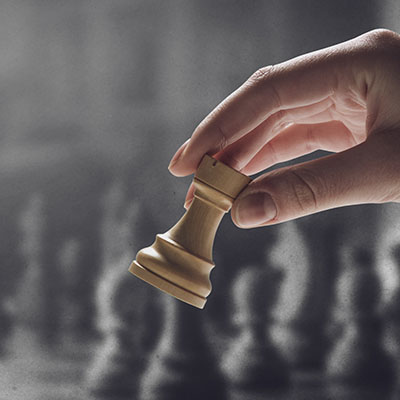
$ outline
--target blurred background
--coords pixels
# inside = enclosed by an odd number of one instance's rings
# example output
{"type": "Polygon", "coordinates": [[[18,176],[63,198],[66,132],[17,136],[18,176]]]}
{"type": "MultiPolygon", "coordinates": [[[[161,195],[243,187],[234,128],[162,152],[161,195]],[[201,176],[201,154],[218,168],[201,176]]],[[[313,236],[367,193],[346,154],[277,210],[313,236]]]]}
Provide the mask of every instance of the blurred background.
{"type": "Polygon", "coordinates": [[[242,231],[234,227],[229,217],[224,218],[214,243],[216,268],[211,275],[214,289],[201,315],[174,301],[126,272],[137,251],[153,242],[156,233],[166,232],[182,216],[185,193],[192,178],[174,178],[166,168],[176,149],[211,110],[259,68],[349,39],[379,26],[400,32],[400,3],[395,0],[330,1],[258,0],[242,1],[70,0],[3,0],[0,5],[0,399],[87,399],[91,397],[115,399],[194,399],[197,385],[208,388],[207,399],[234,398],[259,386],[266,391],[293,377],[285,398],[323,398],[328,375],[363,387],[372,371],[358,371],[359,365],[341,375],[340,342],[349,359],[382,360],[383,370],[397,360],[400,304],[399,283],[400,206],[396,205],[351,207],[326,212],[270,228],[242,231]],[[205,373],[203,380],[187,376],[190,364],[216,369],[214,381],[205,373]],[[375,353],[366,355],[361,345],[354,356],[349,355],[347,340],[354,344],[369,343],[375,353]],[[363,321],[352,330],[357,333],[346,339],[346,325],[358,318],[363,321]],[[175,379],[166,373],[179,363],[188,368],[174,370],[175,379]],[[188,325],[197,326],[196,334],[186,330],[188,325]],[[268,362],[256,356],[265,352],[268,362]],[[276,375],[269,383],[262,377],[276,375]],[[262,376],[254,383],[248,376],[262,376]],[[320,395],[310,395],[310,386],[320,395]]]}

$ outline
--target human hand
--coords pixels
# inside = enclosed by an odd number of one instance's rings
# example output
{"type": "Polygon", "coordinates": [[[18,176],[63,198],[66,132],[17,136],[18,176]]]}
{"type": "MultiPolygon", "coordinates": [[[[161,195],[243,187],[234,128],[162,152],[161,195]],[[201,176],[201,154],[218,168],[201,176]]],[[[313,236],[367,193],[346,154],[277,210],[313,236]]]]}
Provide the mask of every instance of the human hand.
{"type": "MultiPolygon", "coordinates": [[[[292,159],[319,149],[336,153],[318,159],[269,172],[252,181],[233,203],[232,218],[236,225],[243,228],[270,225],[336,207],[365,203],[400,202],[400,35],[387,30],[374,30],[349,41],[295,58],[286,62],[260,69],[210,113],[195,130],[191,138],[178,149],[169,166],[171,173],[179,177],[194,173],[202,157],[207,153],[247,175],[259,172],[277,163],[292,159]]],[[[185,205],[189,205],[193,197],[193,186],[188,192],[185,205]]]]}

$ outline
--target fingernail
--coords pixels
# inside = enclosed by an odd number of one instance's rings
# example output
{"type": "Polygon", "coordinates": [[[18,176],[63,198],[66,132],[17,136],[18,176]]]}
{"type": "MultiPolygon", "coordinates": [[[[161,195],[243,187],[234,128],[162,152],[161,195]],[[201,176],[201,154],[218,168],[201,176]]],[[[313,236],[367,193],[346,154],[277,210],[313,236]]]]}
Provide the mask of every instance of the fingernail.
{"type": "Polygon", "coordinates": [[[238,200],[238,203],[236,207],[235,218],[239,226],[244,227],[256,227],[268,222],[275,218],[277,212],[275,204],[272,199],[271,196],[266,193],[253,193],[255,194],[250,194],[238,200]]]}
{"type": "Polygon", "coordinates": [[[177,151],[171,160],[169,165],[168,168],[170,171],[172,167],[177,164],[177,163],[181,157],[183,152],[187,145],[190,139],[190,138],[186,141],[185,141],[177,151]]]}
{"type": "Polygon", "coordinates": [[[185,202],[184,207],[187,211],[188,210],[193,201],[193,199],[192,199],[189,201],[185,202]]]}

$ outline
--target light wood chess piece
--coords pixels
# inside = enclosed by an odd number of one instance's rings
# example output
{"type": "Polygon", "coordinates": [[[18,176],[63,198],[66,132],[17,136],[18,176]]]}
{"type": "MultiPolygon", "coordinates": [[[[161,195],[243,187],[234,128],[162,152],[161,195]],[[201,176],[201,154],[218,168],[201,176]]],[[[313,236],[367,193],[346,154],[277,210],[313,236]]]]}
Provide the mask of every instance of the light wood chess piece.
{"type": "Polygon", "coordinates": [[[246,176],[209,156],[205,155],[200,164],[194,178],[195,191],[194,200],[187,211],[174,227],[165,233],[156,235],[156,239],[152,246],[140,250],[129,269],[130,272],[146,282],[175,297],[198,308],[203,308],[211,291],[211,284],[209,276],[214,264],[212,260],[212,251],[215,234],[224,214],[229,211],[234,200],[252,179],[246,176]]]}

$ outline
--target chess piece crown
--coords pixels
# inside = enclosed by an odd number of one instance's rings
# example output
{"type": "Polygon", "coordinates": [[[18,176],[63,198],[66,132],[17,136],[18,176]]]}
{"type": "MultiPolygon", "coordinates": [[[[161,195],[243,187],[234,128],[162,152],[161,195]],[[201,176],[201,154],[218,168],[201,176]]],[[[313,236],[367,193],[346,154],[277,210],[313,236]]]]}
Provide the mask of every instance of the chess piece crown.
{"type": "Polygon", "coordinates": [[[234,200],[249,183],[251,179],[219,161],[205,154],[197,170],[193,181],[195,186],[194,199],[188,210],[178,222],[166,233],[156,235],[155,241],[152,246],[140,250],[129,268],[130,272],[146,282],[175,297],[198,308],[203,308],[211,291],[211,284],[209,276],[214,264],[212,260],[212,251],[215,234],[224,214],[229,211],[234,200]]]}

